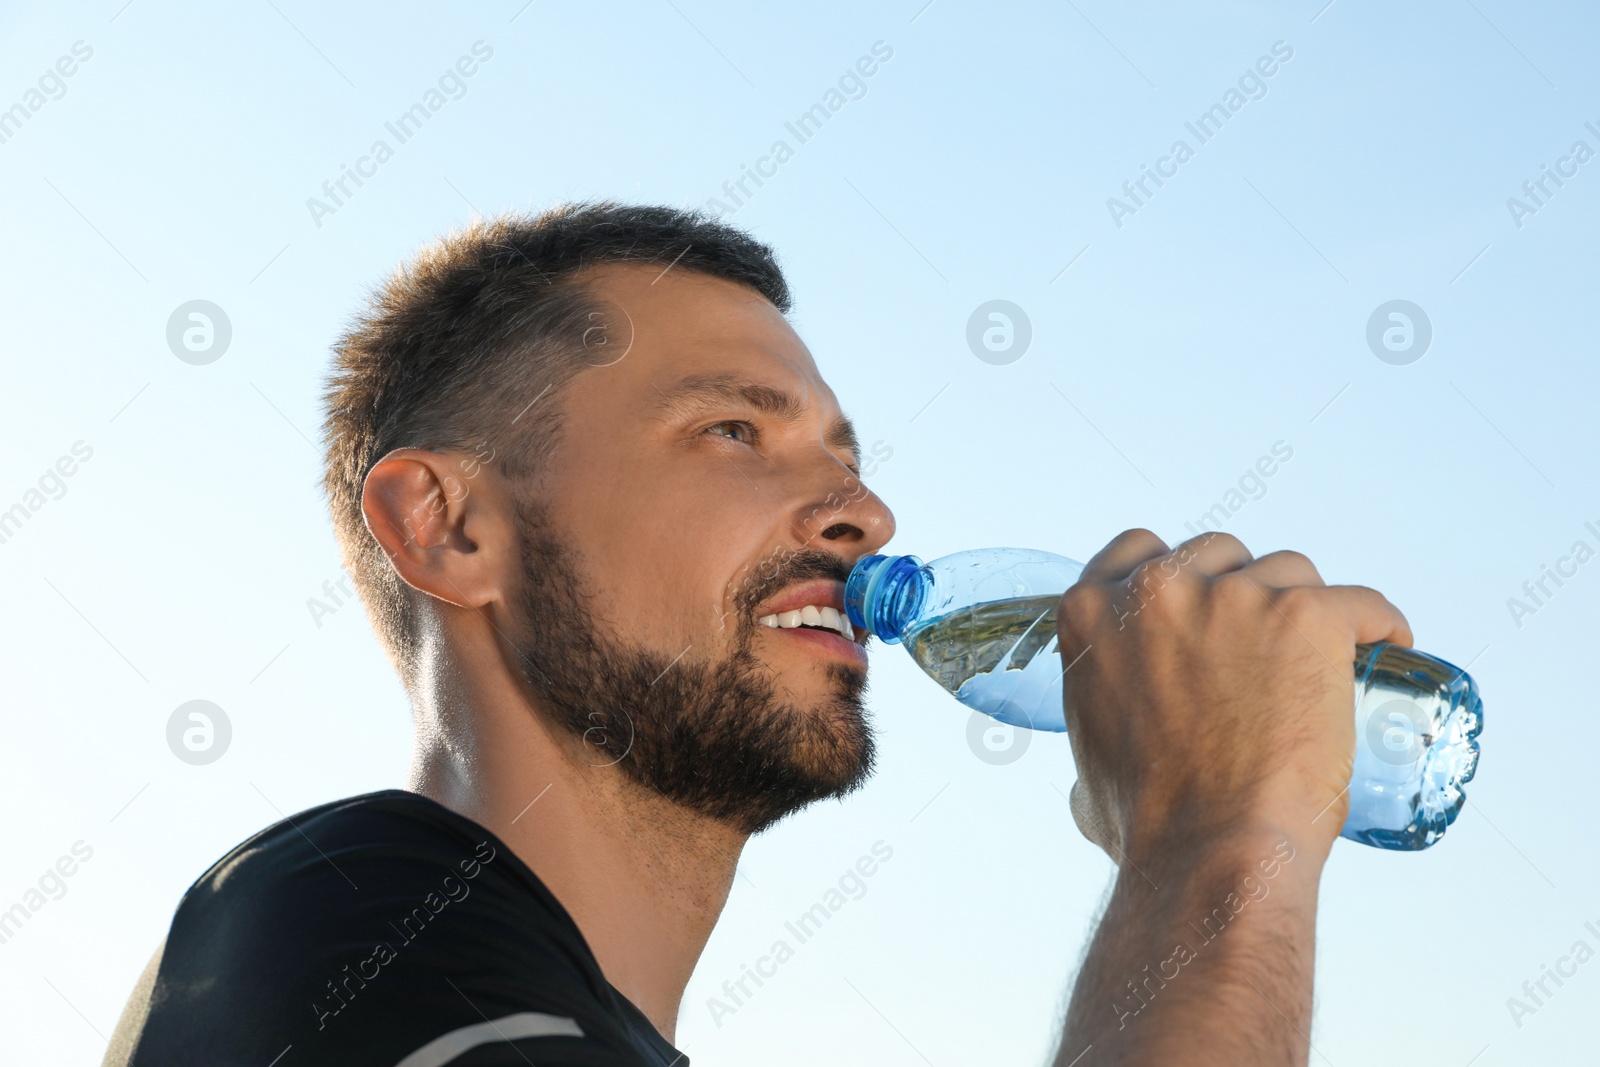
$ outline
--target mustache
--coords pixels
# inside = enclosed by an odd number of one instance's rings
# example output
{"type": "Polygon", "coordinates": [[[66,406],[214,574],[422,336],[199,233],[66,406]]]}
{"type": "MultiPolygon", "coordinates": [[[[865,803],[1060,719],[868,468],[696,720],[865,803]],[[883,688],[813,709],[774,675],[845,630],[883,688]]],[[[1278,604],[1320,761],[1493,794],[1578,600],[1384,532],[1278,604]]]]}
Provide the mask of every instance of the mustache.
{"type": "Polygon", "coordinates": [[[735,598],[735,604],[741,615],[752,615],[758,605],[780,590],[799,581],[821,578],[842,582],[846,581],[852,568],[841,557],[819,549],[804,549],[798,551],[780,550],[770,555],[754,566],[735,598]]]}

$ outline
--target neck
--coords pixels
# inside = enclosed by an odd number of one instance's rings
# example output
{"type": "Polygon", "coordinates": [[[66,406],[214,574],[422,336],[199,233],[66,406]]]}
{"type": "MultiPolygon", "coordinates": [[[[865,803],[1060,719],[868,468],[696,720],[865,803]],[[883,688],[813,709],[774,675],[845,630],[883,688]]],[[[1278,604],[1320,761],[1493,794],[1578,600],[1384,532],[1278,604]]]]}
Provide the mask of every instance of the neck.
{"type": "Polygon", "coordinates": [[[437,661],[423,665],[413,690],[416,736],[408,787],[491,830],[537,874],[575,921],[607,980],[642,1012],[669,1042],[674,1041],[679,1007],[689,978],[727,899],[746,836],[727,825],[696,814],[632,783],[604,752],[551,728],[504,669],[477,671],[449,668],[437,661]]]}

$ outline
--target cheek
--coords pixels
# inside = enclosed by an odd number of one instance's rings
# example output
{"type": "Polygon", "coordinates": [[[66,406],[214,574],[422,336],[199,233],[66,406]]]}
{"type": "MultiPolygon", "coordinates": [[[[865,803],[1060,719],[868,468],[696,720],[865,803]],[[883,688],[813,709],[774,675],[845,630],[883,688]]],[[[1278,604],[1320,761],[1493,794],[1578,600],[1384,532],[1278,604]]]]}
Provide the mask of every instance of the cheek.
{"type": "Polygon", "coordinates": [[[735,485],[707,477],[688,478],[663,466],[649,469],[636,464],[629,469],[575,475],[551,487],[551,508],[559,528],[581,552],[585,584],[593,609],[617,634],[659,650],[718,640],[731,633],[730,614],[742,583],[759,577],[761,561],[782,544],[773,525],[780,503],[730,469],[735,485]]]}

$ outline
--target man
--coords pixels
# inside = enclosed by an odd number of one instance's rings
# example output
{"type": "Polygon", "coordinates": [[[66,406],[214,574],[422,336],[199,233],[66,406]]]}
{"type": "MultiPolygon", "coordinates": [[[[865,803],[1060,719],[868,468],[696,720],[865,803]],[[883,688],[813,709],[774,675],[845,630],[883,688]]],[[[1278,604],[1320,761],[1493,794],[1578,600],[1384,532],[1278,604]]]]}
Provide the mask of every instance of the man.
{"type": "MultiPolygon", "coordinates": [[[[225,857],[190,888],[120,1021],[107,1064],[685,1065],[672,1043],[683,990],[723,906],[746,839],[816,800],[848,794],[871,773],[874,748],[862,703],[867,661],[859,636],[837,615],[849,567],[891,539],[893,516],[858,477],[855,435],[786,315],[790,294],[768,248],[692,212],[598,203],[478,224],[426,250],[396,274],[342,341],[327,398],[327,494],[348,567],[414,704],[416,739],[409,787],[327,804],[264,830],[225,857]]],[[[1093,559],[1062,605],[1078,823],[1121,867],[1110,902],[1075,983],[1059,1063],[1302,1063],[1307,1055],[1317,880],[1343,818],[1353,742],[1350,666],[1357,641],[1411,641],[1405,618],[1372,590],[1325,587],[1309,562],[1290,552],[1255,558],[1226,534],[1169,547],[1138,529],[1121,535],[1093,559]]]]}

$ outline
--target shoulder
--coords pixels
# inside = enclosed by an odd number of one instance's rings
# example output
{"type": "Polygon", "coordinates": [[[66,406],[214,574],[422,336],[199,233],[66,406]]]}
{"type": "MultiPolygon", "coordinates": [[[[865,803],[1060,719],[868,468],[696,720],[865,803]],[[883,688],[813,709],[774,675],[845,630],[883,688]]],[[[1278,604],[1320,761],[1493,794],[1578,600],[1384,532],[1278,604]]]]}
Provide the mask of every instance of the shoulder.
{"type": "Polygon", "coordinates": [[[394,790],[336,801],[287,818],[244,841],[207,870],[186,892],[175,912],[144,1011],[126,1021],[132,1063],[268,1061],[291,1045],[322,1051],[298,1062],[393,1063],[431,1038],[465,1025],[532,1012],[553,1019],[547,1039],[573,1041],[579,1033],[601,1039],[621,1026],[616,1000],[573,921],[529,868],[487,830],[420,795],[394,790]]]}
{"type": "Polygon", "coordinates": [[[232,949],[288,963],[321,954],[317,946],[334,943],[367,925],[367,916],[409,913],[412,901],[440,915],[448,903],[483,888],[519,897],[519,909],[532,925],[539,917],[555,922],[564,916],[546,890],[519,862],[517,871],[505,872],[508,851],[484,829],[420,795],[393,790],[332,802],[284,819],[238,844],[195,881],[177,906],[168,940],[168,951],[195,948],[186,939],[203,939],[210,966],[227,968],[229,961],[220,954],[232,949]],[[483,877],[498,863],[501,877],[483,877]]]}
{"type": "Polygon", "coordinates": [[[224,906],[231,910],[275,906],[310,894],[326,908],[360,907],[366,898],[356,875],[365,875],[374,883],[398,876],[408,882],[426,873],[448,873],[476,878],[484,863],[501,858],[503,847],[484,829],[423,796],[395,789],[336,801],[285,818],[240,843],[197,879],[179,904],[179,911],[224,906]]]}

